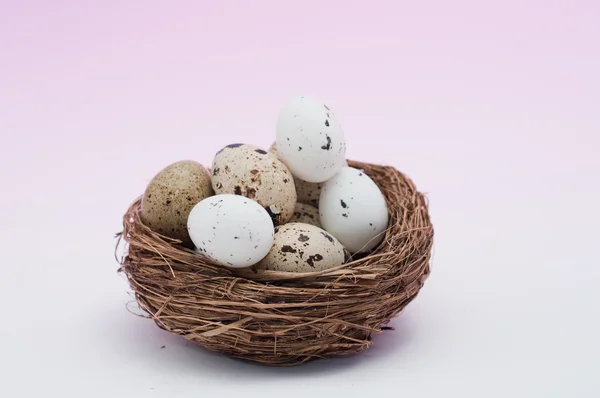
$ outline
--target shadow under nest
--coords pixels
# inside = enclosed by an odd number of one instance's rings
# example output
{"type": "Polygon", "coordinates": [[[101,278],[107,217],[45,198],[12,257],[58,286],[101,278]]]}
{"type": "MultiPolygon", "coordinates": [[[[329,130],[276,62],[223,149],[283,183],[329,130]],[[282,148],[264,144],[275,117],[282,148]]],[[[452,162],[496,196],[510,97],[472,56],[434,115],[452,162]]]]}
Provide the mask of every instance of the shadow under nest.
{"type": "Polygon", "coordinates": [[[328,356],[358,353],[372,345],[371,334],[387,329],[386,324],[415,298],[429,274],[434,231],[429,218],[427,200],[415,187],[411,180],[392,167],[349,161],[350,166],[361,169],[374,180],[386,198],[390,217],[389,225],[382,243],[368,255],[352,259],[344,265],[324,271],[303,274],[272,271],[255,272],[250,269],[231,269],[210,263],[192,249],[184,247],[178,242],[154,233],[139,220],[140,199],[135,201],[124,216],[124,229],[117,237],[126,241],[126,252],[120,261],[120,271],[125,274],[139,306],[160,328],[228,356],[271,365],[289,366],[328,356]]]}

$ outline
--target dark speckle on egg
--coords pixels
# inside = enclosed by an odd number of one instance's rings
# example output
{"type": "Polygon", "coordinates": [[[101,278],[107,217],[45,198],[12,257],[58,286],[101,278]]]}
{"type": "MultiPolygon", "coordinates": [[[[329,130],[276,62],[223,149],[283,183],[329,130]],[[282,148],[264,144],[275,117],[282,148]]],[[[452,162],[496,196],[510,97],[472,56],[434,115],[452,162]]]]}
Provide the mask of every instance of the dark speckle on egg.
{"type": "Polygon", "coordinates": [[[228,145],[217,152],[217,155],[221,153],[224,149],[229,148],[237,148],[243,145],[244,144],[238,143],[234,143],[236,144],[232,144],[228,145]]]}
{"type": "Polygon", "coordinates": [[[254,151],[260,154],[266,155],[267,153],[267,152],[261,149],[257,149],[254,151]]]}
{"type": "Polygon", "coordinates": [[[322,235],[332,243],[334,243],[334,239],[327,233],[325,232],[321,232],[322,235]]]}
{"type": "Polygon", "coordinates": [[[303,242],[308,242],[306,241],[310,240],[309,236],[305,235],[301,233],[299,236],[298,241],[303,242]]]}
{"type": "Polygon", "coordinates": [[[325,145],[321,146],[321,149],[329,151],[331,148],[331,143],[332,141],[329,135],[326,135],[327,143],[325,145]]]}
{"type": "Polygon", "coordinates": [[[307,262],[309,266],[314,267],[314,262],[322,261],[323,260],[323,256],[320,254],[314,254],[316,255],[312,255],[305,261],[307,262]]]}
{"type": "Polygon", "coordinates": [[[291,245],[286,245],[281,248],[281,252],[286,253],[295,253],[298,251],[292,247],[291,245]]]}

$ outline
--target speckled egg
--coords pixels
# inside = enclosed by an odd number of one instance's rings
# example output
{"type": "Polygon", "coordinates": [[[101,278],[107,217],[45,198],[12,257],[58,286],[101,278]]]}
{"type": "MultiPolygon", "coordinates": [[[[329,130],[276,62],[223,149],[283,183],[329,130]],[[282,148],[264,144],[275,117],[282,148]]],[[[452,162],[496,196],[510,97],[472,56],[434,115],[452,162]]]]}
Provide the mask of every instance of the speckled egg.
{"type": "Polygon", "coordinates": [[[383,240],[385,231],[388,225],[388,210],[385,198],[379,188],[370,177],[360,170],[348,167],[344,167],[332,178],[325,183],[322,190],[319,205],[320,221],[324,229],[333,235],[352,253],[367,252],[373,249],[383,240]]]}
{"type": "MultiPolygon", "coordinates": [[[[313,183],[302,180],[300,178],[294,177],[294,179],[297,195],[297,202],[307,204],[314,206],[318,208],[320,195],[323,183],[313,183]]],[[[276,143],[273,143],[269,149],[269,152],[278,157],[279,156],[277,150],[276,143]]],[[[344,166],[348,167],[347,160],[344,160],[344,166]]]]}
{"type": "Polygon", "coordinates": [[[319,183],[327,180],[337,173],[344,164],[346,151],[346,147],[344,135],[340,125],[332,111],[325,105],[311,97],[301,96],[291,99],[281,110],[278,117],[276,129],[276,136],[277,152],[294,176],[308,182],[319,183]]]}
{"type": "Polygon", "coordinates": [[[279,158],[279,155],[277,149],[276,142],[273,142],[269,148],[268,151],[270,153],[278,158],[279,158]]]}
{"type": "Polygon", "coordinates": [[[140,215],[142,222],[154,231],[160,234],[171,238],[180,240],[185,243],[189,243],[190,239],[187,229],[187,220],[190,212],[196,204],[214,193],[211,185],[210,176],[205,166],[193,161],[180,161],[167,166],[154,177],[148,185],[142,198],[140,215]]]}
{"type": "Polygon", "coordinates": [[[302,223],[289,223],[276,228],[273,244],[268,254],[261,262],[256,265],[256,269],[303,273],[320,271],[341,265],[349,258],[348,253],[338,240],[325,231],[315,226],[302,223]]]}
{"type": "Polygon", "coordinates": [[[228,267],[237,268],[247,267],[255,264],[264,258],[272,247],[274,232],[273,224],[270,216],[263,207],[256,202],[239,195],[224,194],[210,197],[197,204],[190,213],[187,224],[190,237],[200,253],[214,262],[228,267]]]}
{"type": "Polygon", "coordinates": [[[219,151],[212,162],[212,186],[217,194],[232,194],[244,196],[257,202],[266,209],[271,216],[275,225],[279,225],[288,222],[292,217],[297,197],[294,179],[286,165],[276,157],[264,150],[254,146],[245,144],[231,144],[219,151]]]}
{"type": "Polygon", "coordinates": [[[322,228],[319,219],[319,212],[317,208],[313,206],[306,204],[301,203],[297,203],[295,207],[293,216],[289,222],[292,223],[296,222],[309,224],[317,227],[322,228]]]}

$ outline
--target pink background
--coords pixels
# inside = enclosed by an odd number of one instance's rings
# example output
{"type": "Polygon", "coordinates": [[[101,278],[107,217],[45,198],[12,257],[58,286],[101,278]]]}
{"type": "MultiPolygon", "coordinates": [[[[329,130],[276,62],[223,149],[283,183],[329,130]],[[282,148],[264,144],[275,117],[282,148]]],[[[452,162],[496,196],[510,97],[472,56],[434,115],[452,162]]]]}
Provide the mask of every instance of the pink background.
{"type": "Polygon", "coordinates": [[[12,375],[4,389],[35,392],[38,385],[67,394],[145,394],[152,385],[157,394],[196,396],[200,388],[234,389],[236,383],[222,382],[222,371],[252,385],[278,380],[283,388],[318,393],[328,386],[356,391],[376,384],[386,389],[403,374],[398,392],[439,393],[456,387],[466,396],[505,396],[517,385],[524,396],[598,396],[599,310],[589,304],[599,302],[597,246],[600,110],[600,2],[591,0],[535,1],[348,1],[0,1],[0,240],[5,251],[0,286],[0,302],[8,303],[0,320],[0,335],[9,347],[0,358],[0,373],[12,375]],[[330,376],[313,385],[302,382],[305,372],[263,371],[186,349],[181,341],[156,331],[150,323],[130,316],[124,309],[127,286],[116,276],[112,248],[122,213],[160,168],[186,157],[209,165],[216,150],[234,141],[270,146],[278,110],[290,96],[303,93],[317,96],[335,111],[346,133],[349,159],[394,165],[408,174],[429,197],[437,235],[434,271],[420,298],[396,321],[404,344],[386,336],[368,356],[336,371],[325,365],[313,365],[330,376]],[[175,347],[168,358],[158,358],[156,346],[175,347]],[[64,381],[65,371],[76,381],[64,381]],[[171,374],[161,366],[180,370],[171,374]],[[27,382],[36,373],[37,383],[27,382]]]}

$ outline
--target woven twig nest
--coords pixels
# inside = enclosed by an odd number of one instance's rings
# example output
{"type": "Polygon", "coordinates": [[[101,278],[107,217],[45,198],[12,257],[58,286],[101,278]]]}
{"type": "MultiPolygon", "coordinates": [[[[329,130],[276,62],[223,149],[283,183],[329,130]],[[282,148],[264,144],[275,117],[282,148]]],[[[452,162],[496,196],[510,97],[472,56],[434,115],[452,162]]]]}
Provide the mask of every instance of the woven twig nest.
{"type": "Polygon", "coordinates": [[[233,357],[274,365],[293,365],[328,356],[356,353],[368,348],[372,343],[371,334],[387,329],[386,324],[401,311],[418,293],[430,271],[429,263],[433,241],[433,232],[424,195],[418,192],[410,180],[394,168],[349,161],[351,167],[363,169],[377,184],[386,198],[390,215],[390,223],[383,242],[370,254],[329,270],[304,274],[270,271],[254,272],[248,269],[231,269],[212,264],[193,250],[153,232],[139,220],[140,200],[134,202],[124,217],[124,231],[120,235],[127,241],[127,250],[121,261],[121,270],[127,277],[138,304],[159,327],[211,350],[233,357]]]}

